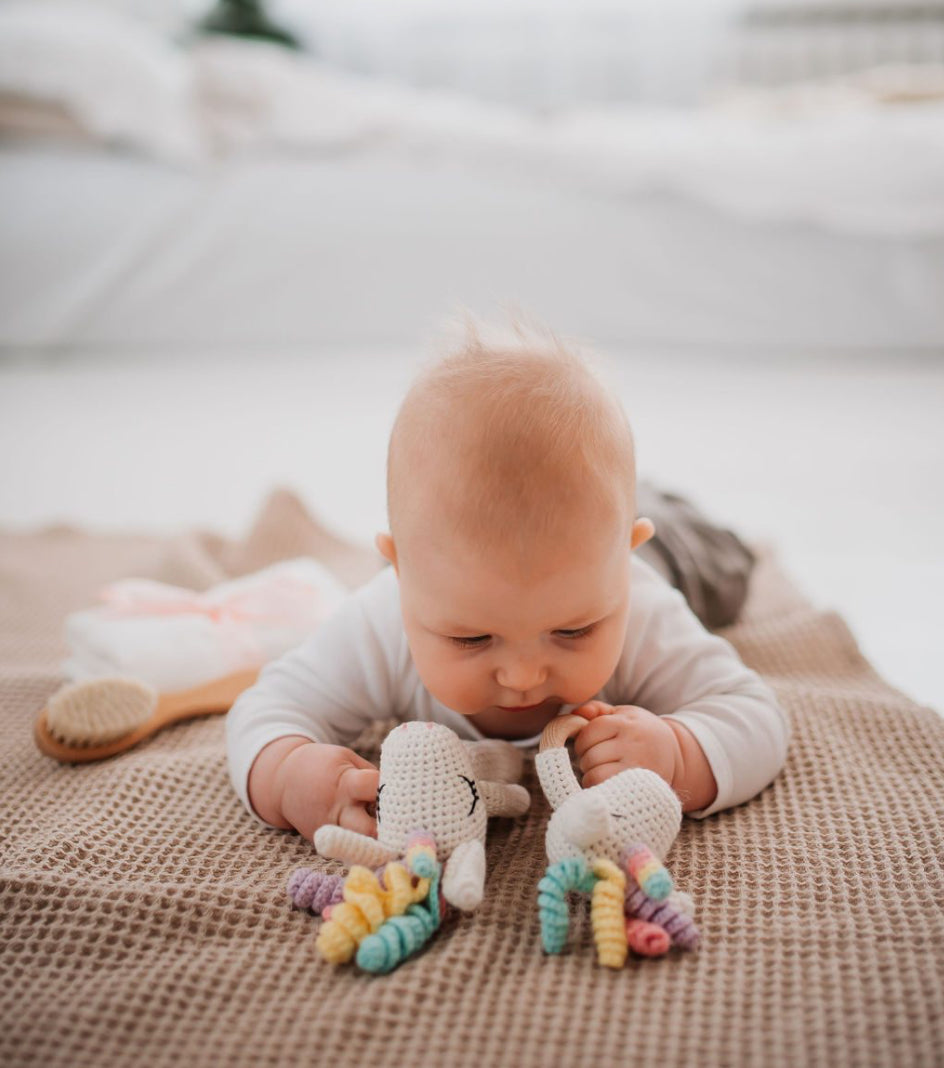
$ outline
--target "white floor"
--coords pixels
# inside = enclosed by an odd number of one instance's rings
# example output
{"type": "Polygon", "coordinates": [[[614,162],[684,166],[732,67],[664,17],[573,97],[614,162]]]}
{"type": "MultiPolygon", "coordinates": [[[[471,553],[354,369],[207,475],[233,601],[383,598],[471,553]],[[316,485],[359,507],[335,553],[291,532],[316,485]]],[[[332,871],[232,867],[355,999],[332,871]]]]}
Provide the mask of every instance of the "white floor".
{"type": "MultiPolygon", "coordinates": [[[[789,570],[815,603],[841,611],[865,652],[887,679],[918,700],[944,712],[944,468],[944,364],[831,357],[808,362],[721,360],[710,355],[611,353],[603,366],[621,394],[635,428],[641,474],[688,495],[710,513],[752,538],[775,541],[789,570]]],[[[288,353],[254,361],[197,360],[0,366],[0,525],[22,529],[59,521],[105,528],[172,530],[199,525],[235,535],[243,532],[266,492],[277,483],[294,487],[323,519],[342,533],[367,541],[384,523],[383,472],[386,434],[412,371],[428,354],[373,351],[317,357],[288,353]]]]}

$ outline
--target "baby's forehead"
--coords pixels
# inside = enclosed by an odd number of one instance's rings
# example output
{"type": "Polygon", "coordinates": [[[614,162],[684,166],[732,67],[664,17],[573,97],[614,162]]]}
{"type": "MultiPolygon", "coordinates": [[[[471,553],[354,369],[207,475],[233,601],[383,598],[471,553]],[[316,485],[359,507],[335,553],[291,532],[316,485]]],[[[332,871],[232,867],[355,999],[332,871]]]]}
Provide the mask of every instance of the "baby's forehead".
{"type": "Polygon", "coordinates": [[[395,540],[405,524],[427,523],[434,519],[457,532],[471,532],[479,541],[497,549],[514,542],[525,553],[536,534],[557,533],[569,513],[582,513],[592,521],[622,519],[633,506],[634,465],[632,437],[624,412],[578,358],[562,352],[475,352],[444,361],[412,386],[394,425],[388,459],[388,503],[395,540]]]}
{"type": "Polygon", "coordinates": [[[575,523],[560,539],[535,538],[528,552],[520,554],[516,538],[505,545],[479,544],[473,536],[457,534],[453,541],[414,529],[404,545],[400,572],[401,594],[439,630],[494,630],[578,628],[606,615],[620,601],[627,576],[629,544],[618,529],[608,525],[588,534],[575,523]]]}

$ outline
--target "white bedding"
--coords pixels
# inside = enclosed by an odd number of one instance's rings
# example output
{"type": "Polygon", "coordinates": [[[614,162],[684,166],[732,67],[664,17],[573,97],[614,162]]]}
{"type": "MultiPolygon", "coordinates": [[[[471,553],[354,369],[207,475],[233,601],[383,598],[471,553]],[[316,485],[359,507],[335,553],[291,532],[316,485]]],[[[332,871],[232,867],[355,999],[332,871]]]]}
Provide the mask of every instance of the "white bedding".
{"type": "Polygon", "coordinates": [[[484,174],[519,174],[622,199],[652,193],[671,193],[749,219],[810,222],[826,229],[864,235],[919,237],[944,234],[944,65],[865,71],[822,83],[776,90],[731,91],[713,106],[674,108],[624,104],[590,109],[572,103],[543,116],[445,91],[427,91],[355,76],[307,56],[274,46],[220,38],[188,41],[185,48],[138,20],[84,0],[8,0],[0,5],[0,97],[56,104],[71,111],[77,125],[99,143],[128,145],[155,158],[199,169],[214,159],[249,152],[333,153],[386,147],[410,158],[463,165],[484,174]]]}
{"type": "Polygon", "coordinates": [[[642,194],[617,200],[514,177],[497,178],[452,163],[419,164],[380,149],[327,159],[288,156],[234,159],[196,173],[93,147],[9,144],[0,149],[0,349],[7,356],[46,352],[155,352],[314,350],[336,345],[415,344],[460,303],[489,315],[514,304],[577,335],[644,348],[689,347],[756,354],[832,350],[919,351],[944,345],[944,237],[893,238],[833,233],[805,223],[747,221],[709,208],[676,194],[642,194]]]}
{"type": "Polygon", "coordinates": [[[741,94],[722,107],[690,111],[619,108],[538,116],[462,98],[359,80],[279,49],[216,40],[187,50],[106,8],[50,1],[0,3],[0,96],[66,109],[86,143],[5,138],[0,154],[0,354],[313,350],[336,345],[414,344],[459,304],[490,314],[512,305],[600,343],[729,352],[922,351],[944,347],[944,97],[935,101],[935,74],[910,72],[908,85],[925,87],[929,100],[899,108],[877,102],[894,82],[893,72],[777,94],[741,94]]]}

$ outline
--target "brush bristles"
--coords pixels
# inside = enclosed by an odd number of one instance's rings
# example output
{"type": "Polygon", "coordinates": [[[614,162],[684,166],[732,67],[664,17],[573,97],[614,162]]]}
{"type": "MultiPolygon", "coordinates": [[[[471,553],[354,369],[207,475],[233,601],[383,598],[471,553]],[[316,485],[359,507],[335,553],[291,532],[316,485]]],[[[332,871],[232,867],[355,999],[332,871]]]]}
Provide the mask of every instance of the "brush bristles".
{"type": "Polygon", "coordinates": [[[148,719],[156,706],[158,696],[156,691],[146,684],[133,679],[118,677],[107,677],[71,684],[58,691],[47,703],[46,721],[51,733],[66,743],[76,745],[99,745],[124,737],[148,719]]]}

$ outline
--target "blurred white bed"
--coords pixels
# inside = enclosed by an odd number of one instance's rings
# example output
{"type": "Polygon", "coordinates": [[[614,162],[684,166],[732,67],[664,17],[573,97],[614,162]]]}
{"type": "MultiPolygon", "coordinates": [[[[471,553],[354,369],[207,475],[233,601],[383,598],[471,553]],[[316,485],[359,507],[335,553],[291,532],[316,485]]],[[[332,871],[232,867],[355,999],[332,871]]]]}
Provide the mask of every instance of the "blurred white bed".
{"type": "Polygon", "coordinates": [[[199,525],[239,531],[272,484],[290,483],[331,526],[366,541],[383,522],[383,449],[398,398],[447,316],[461,306],[493,319],[514,308],[597,347],[634,421],[643,474],[684,493],[749,536],[774,542],[808,595],[843,612],[878,669],[909,694],[944,710],[944,682],[936,664],[944,638],[944,491],[944,68],[928,62],[848,73],[801,85],[731,88],[698,107],[574,98],[553,112],[378,79],[265,46],[219,40],[182,46],[105,6],[0,3],[0,450],[0,523],[18,528],[53,522],[160,529],[199,525]]]}

